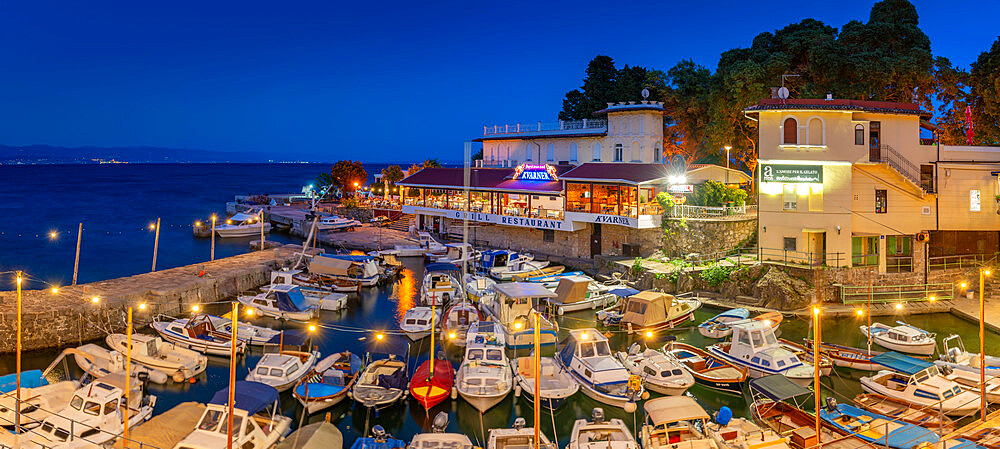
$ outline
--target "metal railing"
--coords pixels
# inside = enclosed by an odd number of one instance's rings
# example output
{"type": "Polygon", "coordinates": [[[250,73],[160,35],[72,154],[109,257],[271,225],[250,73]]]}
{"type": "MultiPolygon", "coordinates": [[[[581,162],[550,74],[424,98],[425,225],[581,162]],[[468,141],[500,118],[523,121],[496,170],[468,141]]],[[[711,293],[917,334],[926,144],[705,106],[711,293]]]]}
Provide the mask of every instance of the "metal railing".
{"type": "Polygon", "coordinates": [[[840,252],[812,252],[788,250],[771,248],[757,248],[758,252],[758,259],[763,262],[783,263],[785,265],[798,265],[814,267],[828,266],[837,267],[841,267],[843,262],[848,262],[847,254],[840,252]]]}
{"type": "Polygon", "coordinates": [[[483,136],[498,134],[511,134],[550,131],[580,130],[585,129],[603,129],[607,128],[607,119],[584,119],[568,121],[561,120],[557,122],[539,122],[527,124],[523,123],[507,124],[502,125],[484,126],[483,131],[483,136]]]}
{"type": "Polygon", "coordinates": [[[972,254],[939,256],[933,256],[928,258],[928,270],[934,270],[957,269],[973,268],[985,265],[993,261],[997,258],[997,253],[989,254],[972,254]]]}
{"type": "Polygon", "coordinates": [[[911,272],[913,271],[913,256],[909,255],[905,256],[886,256],[886,272],[892,273],[911,272]]]}
{"type": "Polygon", "coordinates": [[[865,303],[869,302],[874,303],[917,302],[935,300],[950,300],[954,298],[954,285],[950,283],[932,283],[930,284],[888,285],[874,285],[856,286],[840,285],[840,292],[841,302],[845,304],[865,303]]]}
{"type": "Polygon", "coordinates": [[[923,189],[920,178],[920,169],[914,163],[907,159],[891,146],[884,144],[880,146],[879,159],[872,162],[884,162],[905,177],[923,189]]]}
{"type": "Polygon", "coordinates": [[[757,216],[758,205],[753,205],[723,206],[714,207],[710,206],[676,205],[670,208],[670,217],[675,218],[703,218],[707,219],[716,218],[727,218],[732,219],[753,218],[757,216]]]}

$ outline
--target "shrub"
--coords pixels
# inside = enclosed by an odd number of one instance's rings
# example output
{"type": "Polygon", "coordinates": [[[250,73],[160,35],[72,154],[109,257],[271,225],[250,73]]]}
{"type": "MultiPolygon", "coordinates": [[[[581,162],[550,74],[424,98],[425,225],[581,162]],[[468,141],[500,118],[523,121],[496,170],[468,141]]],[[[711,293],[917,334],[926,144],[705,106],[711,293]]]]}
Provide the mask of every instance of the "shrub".
{"type": "Polygon", "coordinates": [[[738,205],[746,203],[747,193],[744,189],[730,187],[722,183],[710,180],[703,183],[696,185],[691,195],[689,195],[687,203],[699,206],[710,206],[715,207],[724,206],[728,202],[738,205]]]}
{"type": "Polygon", "coordinates": [[[639,275],[642,271],[643,267],[642,263],[643,259],[639,257],[636,257],[632,265],[631,270],[633,275],[639,275]]]}
{"type": "Polygon", "coordinates": [[[715,263],[702,270],[699,276],[711,286],[716,287],[729,278],[730,274],[735,270],[736,266],[727,266],[715,263]]]}

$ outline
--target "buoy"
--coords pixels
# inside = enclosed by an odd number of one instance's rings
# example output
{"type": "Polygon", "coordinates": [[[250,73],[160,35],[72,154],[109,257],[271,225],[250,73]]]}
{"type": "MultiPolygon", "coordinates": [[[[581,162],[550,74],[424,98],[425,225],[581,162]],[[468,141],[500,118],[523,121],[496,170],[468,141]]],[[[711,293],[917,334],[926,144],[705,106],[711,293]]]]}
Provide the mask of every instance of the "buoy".
{"type": "Polygon", "coordinates": [[[452,400],[456,400],[458,397],[458,392],[457,387],[453,387],[451,390],[451,398],[452,400]]]}
{"type": "Polygon", "coordinates": [[[637,407],[635,402],[628,402],[623,406],[624,410],[628,413],[632,413],[636,411],[637,407]]]}
{"type": "Polygon", "coordinates": [[[173,373],[172,378],[175,382],[180,383],[184,382],[185,381],[185,377],[184,376],[180,371],[175,371],[177,372],[173,373]]]}
{"type": "Polygon", "coordinates": [[[190,384],[194,384],[196,381],[196,379],[192,377],[193,378],[189,378],[188,381],[190,384]]]}
{"type": "Polygon", "coordinates": [[[198,277],[202,277],[205,276],[206,272],[203,270],[201,270],[198,275],[198,277]]]}
{"type": "Polygon", "coordinates": [[[521,393],[521,387],[520,385],[516,385],[514,388],[514,393],[515,397],[520,397],[521,393]]]}
{"type": "Polygon", "coordinates": [[[562,316],[563,314],[564,316],[564,309],[563,307],[559,307],[557,311],[558,315],[562,316]]]}
{"type": "Polygon", "coordinates": [[[641,393],[641,398],[642,400],[646,400],[649,399],[650,395],[651,394],[647,391],[643,391],[642,395],[641,393]]]}

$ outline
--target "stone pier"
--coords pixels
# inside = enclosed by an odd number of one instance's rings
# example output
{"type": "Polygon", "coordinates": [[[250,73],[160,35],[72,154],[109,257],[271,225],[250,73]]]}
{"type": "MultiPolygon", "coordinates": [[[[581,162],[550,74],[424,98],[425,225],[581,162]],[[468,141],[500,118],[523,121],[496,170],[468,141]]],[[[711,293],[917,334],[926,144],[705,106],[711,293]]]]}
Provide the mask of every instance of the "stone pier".
{"type": "MultiPolygon", "coordinates": [[[[126,305],[133,305],[133,319],[136,329],[146,325],[158,314],[177,315],[188,313],[193,305],[227,300],[268,283],[271,270],[291,262],[295,251],[302,248],[288,245],[281,247],[171,269],[73,286],[61,287],[57,293],[47,290],[27,290],[22,292],[22,349],[26,351],[75,345],[104,337],[109,333],[124,331],[126,305]],[[146,310],[140,311],[137,306],[141,303],[147,304],[146,310]],[[101,299],[96,305],[92,300],[95,296],[101,299]]],[[[2,291],[0,295],[0,354],[16,351],[16,291],[2,291]]]]}

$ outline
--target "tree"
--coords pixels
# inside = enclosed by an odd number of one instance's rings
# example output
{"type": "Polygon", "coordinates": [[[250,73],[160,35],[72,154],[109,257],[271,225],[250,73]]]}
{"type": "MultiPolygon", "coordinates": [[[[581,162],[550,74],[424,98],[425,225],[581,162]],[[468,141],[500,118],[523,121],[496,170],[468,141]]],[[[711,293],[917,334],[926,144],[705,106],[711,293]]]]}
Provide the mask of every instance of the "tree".
{"type": "Polygon", "coordinates": [[[335,181],[330,173],[324,172],[317,175],[315,182],[316,190],[317,192],[333,185],[335,181]]]}
{"type": "MultiPolygon", "coordinates": [[[[977,59],[971,66],[968,78],[969,94],[968,102],[971,108],[974,128],[974,143],[993,145],[1000,144],[1000,80],[1000,37],[992,45],[989,51],[982,52],[977,59]]],[[[964,109],[962,120],[964,124],[964,109]]]]}
{"type": "Polygon", "coordinates": [[[388,184],[393,185],[404,178],[403,172],[400,166],[396,165],[392,165],[385,168],[381,171],[383,181],[388,184]]]}
{"type": "Polygon", "coordinates": [[[471,156],[471,160],[482,160],[484,157],[483,148],[479,148],[477,152],[472,154],[471,156]]]}
{"type": "Polygon", "coordinates": [[[331,169],[332,187],[340,189],[345,192],[352,192],[356,190],[356,185],[360,186],[366,183],[368,174],[360,161],[351,161],[343,160],[335,163],[331,169]]]}
{"type": "Polygon", "coordinates": [[[439,162],[437,158],[432,158],[434,159],[426,159],[423,164],[421,168],[439,168],[442,166],[439,162]]]}
{"type": "Polygon", "coordinates": [[[577,120],[587,118],[592,118],[595,111],[605,108],[608,102],[612,101],[617,72],[613,59],[604,55],[598,55],[588,63],[585,76],[580,90],[575,90],[568,92],[563,103],[563,109],[559,114],[559,120],[577,120]]]}

